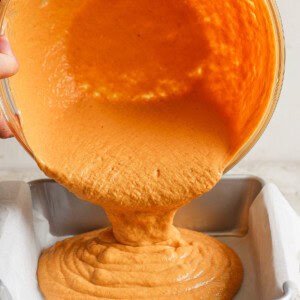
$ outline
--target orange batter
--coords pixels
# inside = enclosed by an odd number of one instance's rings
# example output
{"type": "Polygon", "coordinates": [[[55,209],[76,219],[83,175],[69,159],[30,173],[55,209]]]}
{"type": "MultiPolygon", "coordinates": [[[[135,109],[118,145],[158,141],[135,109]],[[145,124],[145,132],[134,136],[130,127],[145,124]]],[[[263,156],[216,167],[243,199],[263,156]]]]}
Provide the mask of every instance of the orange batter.
{"type": "Polygon", "coordinates": [[[39,263],[38,276],[41,289],[47,299],[231,299],[238,289],[242,278],[242,267],[236,255],[224,245],[201,234],[176,229],[172,224],[176,209],[211,189],[220,178],[227,164],[255,130],[268,106],[274,80],[275,50],[272,23],[264,0],[221,1],[187,0],[136,1],[128,0],[47,0],[14,0],[10,11],[9,36],[21,66],[20,73],[9,81],[18,107],[25,136],[40,167],[50,176],[80,197],[105,208],[112,224],[112,230],[98,231],[63,241],[43,253],[39,263]]]}

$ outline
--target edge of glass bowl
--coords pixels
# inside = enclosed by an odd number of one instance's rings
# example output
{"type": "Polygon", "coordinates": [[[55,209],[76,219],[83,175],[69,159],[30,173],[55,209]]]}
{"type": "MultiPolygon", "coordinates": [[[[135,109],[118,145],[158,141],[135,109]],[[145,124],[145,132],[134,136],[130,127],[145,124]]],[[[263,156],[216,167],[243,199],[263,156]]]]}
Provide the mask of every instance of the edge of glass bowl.
{"type": "MultiPolygon", "coordinates": [[[[228,172],[233,167],[252,149],[262,135],[268,125],[277,105],[280,95],[283,83],[285,64],[285,47],[283,27],[279,11],[275,0],[266,0],[270,13],[272,19],[273,27],[275,34],[275,42],[277,47],[276,68],[274,82],[269,104],[264,115],[255,131],[248,140],[237,152],[225,168],[224,173],[228,172]]],[[[0,82],[0,108],[12,132],[18,141],[31,156],[34,157],[33,153],[30,148],[23,133],[19,116],[20,114],[15,105],[10,91],[8,79],[2,79],[0,82]]],[[[4,32],[5,28],[5,16],[8,0],[2,1],[0,0],[0,20],[1,32],[4,32]]]]}
{"type": "Polygon", "coordinates": [[[268,6],[272,21],[275,38],[276,48],[277,48],[276,55],[276,65],[275,76],[272,91],[267,109],[256,130],[252,134],[244,145],[239,149],[225,168],[224,173],[228,172],[232,168],[250,151],[260,138],[264,132],[270,121],[276,108],[277,104],[279,100],[283,84],[284,75],[285,69],[285,60],[286,58],[284,34],[282,22],[278,7],[277,8],[276,0],[267,0],[265,1],[268,6]]]}
{"type": "MultiPolygon", "coordinates": [[[[15,105],[10,91],[8,79],[2,79],[0,82],[0,113],[2,113],[10,129],[15,137],[18,141],[29,154],[33,157],[33,152],[31,151],[23,133],[19,116],[20,115],[15,105]]],[[[6,22],[5,15],[8,7],[10,3],[10,0],[0,0],[0,35],[4,35],[6,27],[6,22]]]]}
{"type": "Polygon", "coordinates": [[[14,136],[27,152],[33,157],[33,153],[30,148],[27,142],[23,133],[19,116],[20,114],[15,105],[11,95],[9,86],[8,81],[7,79],[2,79],[0,82],[0,108],[7,123],[14,136]],[[3,99],[4,97],[6,100],[5,102],[3,99]]]}

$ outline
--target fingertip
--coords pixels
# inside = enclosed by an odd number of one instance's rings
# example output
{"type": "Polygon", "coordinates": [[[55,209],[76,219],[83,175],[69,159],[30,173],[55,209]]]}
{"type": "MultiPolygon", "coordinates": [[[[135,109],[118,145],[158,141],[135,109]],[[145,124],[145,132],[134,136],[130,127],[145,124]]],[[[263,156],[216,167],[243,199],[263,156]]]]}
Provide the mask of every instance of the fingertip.
{"type": "Polygon", "coordinates": [[[14,137],[13,136],[13,134],[9,131],[1,131],[0,129],[0,139],[6,139],[14,137]]]}
{"type": "Polygon", "coordinates": [[[6,78],[11,76],[17,73],[19,66],[17,59],[15,57],[11,48],[8,40],[6,36],[2,35],[0,37],[0,79],[6,78]]]}
{"type": "Polygon", "coordinates": [[[5,139],[13,137],[13,135],[6,122],[2,116],[0,114],[0,137],[1,139],[5,139]]]}

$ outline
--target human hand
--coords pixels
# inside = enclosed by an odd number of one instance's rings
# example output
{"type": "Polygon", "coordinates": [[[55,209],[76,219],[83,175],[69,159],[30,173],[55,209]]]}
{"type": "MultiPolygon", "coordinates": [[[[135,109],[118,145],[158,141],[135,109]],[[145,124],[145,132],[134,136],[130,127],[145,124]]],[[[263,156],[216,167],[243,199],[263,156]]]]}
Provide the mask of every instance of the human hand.
{"type": "MultiPolygon", "coordinates": [[[[0,79],[6,78],[11,76],[15,74],[18,70],[18,64],[16,58],[15,58],[8,41],[7,37],[1,34],[0,39],[0,79]]],[[[0,138],[7,138],[12,136],[12,134],[3,116],[0,111],[0,138]]]]}

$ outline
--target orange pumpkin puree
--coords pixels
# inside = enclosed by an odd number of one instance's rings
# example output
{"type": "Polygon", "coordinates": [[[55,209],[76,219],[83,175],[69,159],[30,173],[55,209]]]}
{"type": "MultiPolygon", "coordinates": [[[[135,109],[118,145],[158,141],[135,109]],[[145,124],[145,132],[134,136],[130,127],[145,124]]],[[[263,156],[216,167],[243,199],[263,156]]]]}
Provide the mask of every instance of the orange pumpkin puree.
{"type": "Polygon", "coordinates": [[[19,110],[23,131],[38,164],[44,172],[83,199],[104,207],[112,224],[112,228],[96,231],[65,240],[44,251],[39,261],[38,272],[39,285],[46,299],[231,299],[240,287],[243,273],[241,264],[236,254],[225,245],[212,238],[199,233],[176,228],[171,224],[176,210],[196,197],[210,190],[217,182],[232,158],[258,127],[268,106],[274,82],[275,48],[273,25],[264,0],[219,1],[191,0],[134,1],[130,0],[14,0],[10,9],[8,33],[21,66],[20,72],[10,80],[10,85],[19,110]]]}

